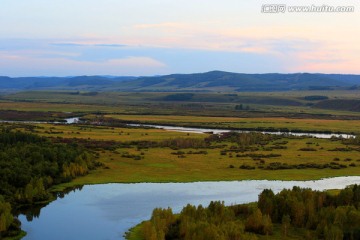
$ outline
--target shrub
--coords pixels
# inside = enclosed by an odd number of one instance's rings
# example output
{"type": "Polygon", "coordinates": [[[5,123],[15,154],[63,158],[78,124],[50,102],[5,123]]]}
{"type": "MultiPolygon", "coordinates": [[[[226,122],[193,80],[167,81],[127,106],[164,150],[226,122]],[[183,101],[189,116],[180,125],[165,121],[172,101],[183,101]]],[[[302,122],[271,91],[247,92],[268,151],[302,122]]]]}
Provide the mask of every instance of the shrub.
{"type": "Polygon", "coordinates": [[[304,148],[300,148],[299,151],[318,151],[316,149],[308,147],[304,148]]]}
{"type": "Polygon", "coordinates": [[[249,165],[244,164],[242,165],[238,168],[243,169],[250,170],[254,170],[255,168],[256,167],[252,166],[249,165]]]}

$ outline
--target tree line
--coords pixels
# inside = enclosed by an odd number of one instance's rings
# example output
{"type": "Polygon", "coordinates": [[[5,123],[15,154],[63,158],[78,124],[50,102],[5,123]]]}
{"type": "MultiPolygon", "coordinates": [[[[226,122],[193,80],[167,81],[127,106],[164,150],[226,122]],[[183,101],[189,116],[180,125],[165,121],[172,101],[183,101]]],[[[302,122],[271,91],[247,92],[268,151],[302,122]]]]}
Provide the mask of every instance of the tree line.
{"type": "Polygon", "coordinates": [[[285,189],[275,195],[272,190],[266,189],[259,196],[257,203],[229,206],[225,206],[223,202],[211,202],[208,207],[187,205],[179,214],[174,214],[170,208],[166,209],[155,208],[150,219],[141,225],[142,236],[146,240],[181,240],[217,240],[228,239],[232,240],[257,239],[259,235],[266,235],[270,237],[275,233],[283,239],[290,238],[296,232],[306,239],[316,239],[335,240],[346,239],[351,240],[360,239],[360,185],[354,185],[341,190],[339,194],[333,195],[328,193],[295,187],[291,190],[285,189]]]}
{"type": "Polygon", "coordinates": [[[0,237],[7,235],[14,224],[19,225],[11,213],[14,208],[39,202],[48,200],[52,197],[48,190],[52,185],[70,181],[75,177],[87,174],[89,170],[94,169],[98,164],[88,152],[83,148],[76,145],[55,143],[47,139],[34,134],[26,133],[18,131],[13,131],[5,128],[0,131],[0,230],[0,237]]]}

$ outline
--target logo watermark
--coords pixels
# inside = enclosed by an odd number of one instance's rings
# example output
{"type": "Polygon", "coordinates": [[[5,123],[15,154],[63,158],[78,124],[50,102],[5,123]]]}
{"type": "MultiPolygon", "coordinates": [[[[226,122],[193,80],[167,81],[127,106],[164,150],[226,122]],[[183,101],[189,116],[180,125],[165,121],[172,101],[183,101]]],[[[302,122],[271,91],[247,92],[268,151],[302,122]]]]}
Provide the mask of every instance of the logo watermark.
{"type": "Polygon", "coordinates": [[[341,6],[321,5],[317,5],[295,6],[289,6],[285,4],[263,4],[261,8],[261,12],[264,13],[351,13],[355,12],[355,7],[353,6],[341,6]]]}

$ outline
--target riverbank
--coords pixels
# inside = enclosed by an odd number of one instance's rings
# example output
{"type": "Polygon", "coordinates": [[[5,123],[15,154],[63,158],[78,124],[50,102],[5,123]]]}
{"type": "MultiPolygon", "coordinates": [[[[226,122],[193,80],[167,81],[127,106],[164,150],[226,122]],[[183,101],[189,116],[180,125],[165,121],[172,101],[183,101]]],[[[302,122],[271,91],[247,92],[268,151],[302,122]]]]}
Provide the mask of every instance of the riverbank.
{"type": "Polygon", "coordinates": [[[20,240],[24,238],[27,234],[25,231],[21,231],[19,235],[12,237],[6,237],[2,239],[4,240],[20,240]]]}
{"type": "MultiPolygon", "coordinates": [[[[302,133],[306,132],[313,133],[346,133],[348,134],[359,133],[360,125],[360,120],[347,120],[325,119],[302,118],[282,117],[220,117],[198,116],[181,116],[159,115],[137,115],[115,114],[103,115],[104,118],[117,120],[126,123],[143,124],[171,126],[201,128],[218,129],[238,130],[251,131],[262,131],[275,132],[279,131],[286,132],[293,132],[302,133]]],[[[96,119],[96,115],[86,115],[84,119],[96,119]]]]}
{"type": "Polygon", "coordinates": [[[359,239],[360,235],[358,217],[360,213],[356,207],[359,203],[358,195],[360,191],[359,185],[354,185],[342,190],[338,195],[331,195],[326,192],[315,191],[308,188],[295,187],[291,189],[285,189],[278,193],[266,188],[259,194],[258,201],[252,204],[244,204],[227,206],[222,202],[212,202],[207,206],[186,205],[180,212],[174,214],[171,208],[157,208],[153,210],[151,218],[137,225],[128,231],[125,236],[127,240],[150,240],[162,236],[168,239],[250,239],[316,239],[359,239]],[[341,224],[339,224],[339,216],[341,216],[341,224]],[[336,225],[336,231],[333,230],[336,225]]]}
{"type": "Polygon", "coordinates": [[[102,166],[90,172],[87,176],[79,177],[69,183],[57,186],[52,190],[61,191],[70,187],[89,184],[154,182],[159,183],[172,182],[226,181],[241,180],[262,179],[277,180],[317,180],[323,178],[343,176],[359,176],[360,162],[360,154],[359,147],[356,142],[352,143],[350,139],[321,139],[309,137],[266,135],[258,133],[229,133],[222,136],[207,134],[187,133],[150,128],[129,128],[89,125],[65,124],[60,125],[52,124],[34,124],[32,128],[16,126],[19,131],[30,131],[60,143],[75,143],[91,151],[102,166]]]}
{"type": "Polygon", "coordinates": [[[132,227],[140,222],[150,218],[152,210],[157,207],[165,208],[170,207],[177,213],[187,204],[207,206],[212,201],[224,201],[226,205],[241,204],[256,201],[260,192],[264,189],[271,189],[276,193],[285,188],[290,189],[294,186],[322,191],[331,188],[341,188],[353,184],[360,183],[360,177],[343,177],[312,181],[242,181],[220,182],[175,183],[161,184],[151,183],[87,185],[80,190],[71,191],[64,198],[59,198],[41,210],[40,216],[32,221],[27,221],[25,216],[20,216],[25,231],[29,231],[25,240],[42,239],[70,239],[76,231],[77,238],[90,240],[105,239],[119,239],[132,227]],[[86,218],[86,225],[82,224],[86,218]]]}
{"type": "Polygon", "coordinates": [[[306,176],[294,176],[290,171],[281,173],[279,177],[274,176],[273,178],[269,178],[259,175],[251,177],[251,174],[242,177],[224,178],[216,178],[206,179],[202,178],[194,179],[190,179],[186,177],[181,178],[178,180],[171,180],[155,181],[148,180],[140,181],[114,181],[106,179],[98,179],[98,178],[90,180],[91,174],[90,174],[89,178],[85,176],[78,179],[76,179],[71,182],[62,184],[55,186],[50,189],[53,192],[60,192],[65,191],[68,189],[74,188],[85,185],[111,184],[126,184],[149,183],[191,183],[202,182],[225,181],[238,181],[259,180],[282,181],[292,181],[290,180],[299,181],[314,181],[328,178],[339,177],[345,177],[360,176],[360,174],[348,174],[344,171],[334,174],[326,174],[320,175],[315,171],[311,174],[306,174],[306,176]]]}
{"type": "Polygon", "coordinates": [[[339,133],[334,133],[330,131],[315,131],[309,132],[301,130],[294,130],[290,131],[287,129],[275,129],[273,128],[269,129],[259,128],[261,127],[255,128],[238,129],[234,128],[212,129],[199,126],[195,126],[191,127],[179,125],[180,126],[166,125],[160,125],[138,124],[130,123],[126,125],[131,127],[148,128],[165,129],[163,130],[172,131],[190,133],[195,133],[204,134],[208,133],[215,134],[219,134],[232,132],[245,133],[255,132],[258,133],[279,135],[292,136],[299,136],[319,138],[327,139],[334,138],[346,138],[346,139],[355,137],[355,135],[342,133],[338,132],[339,133]]]}

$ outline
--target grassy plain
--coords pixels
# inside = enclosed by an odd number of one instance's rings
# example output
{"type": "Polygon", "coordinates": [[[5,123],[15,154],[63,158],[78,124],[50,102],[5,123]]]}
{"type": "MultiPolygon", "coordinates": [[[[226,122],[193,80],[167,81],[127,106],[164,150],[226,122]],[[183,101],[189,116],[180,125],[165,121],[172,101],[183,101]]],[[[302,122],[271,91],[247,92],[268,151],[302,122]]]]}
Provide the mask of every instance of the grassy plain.
{"type": "Polygon", "coordinates": [[[35,132],[43,136],[61,138],[78,139],[108,141],[114,141],[114,146],[118,143],[133,142],[132,144],[110,150],[100,149],[94,149],[99,155],[98,160],[106,166],[93,171],[89,175],[77,178],[70,183],[59,186],[61,188],[85,184],[112,183],[116,182],[123,183],[146,182],[184,182],[230,180],[260,179],[279,180],[308,180],[339,176],[360,175],[360,151],[352,149],[344,151],[328,151],[331,150],[348,148],[339,140],[334,141],[325,139],[303,138],[284,138],[273,141],[264,146],[255,145],[260,149],[256,151],[245,151],[238,154],[228,152],[224,155],[220,152],[236,145],[225,141],[223,147],[194,149],[180,149],[176,150],[166,147],[154,147],[138,149],[135,142],[148,141],[160,142],[168,139],[185,138],[203,139],[209,136],[208,134],[183,133],[167,131],[159,129],[123,128],[113,127],[41,124],[35,126],[35,132]],[[259,154],[264,161],[264,166],[277,162],[290,165],[309,164],[313,163],[320,164],[329,164],[334,161],[338,164],[346,165],[346,168],[338,169],[325,168],[321,169],[310,168],[304,169],[269,170],[259,168],[259,161],[249,154],[259,154]],[[254,167],[253,171],[239,168],[243,165],[254,167]],[[282,143],[283,149],[278,149],[268,150],[275,146],[282,143]],[[127,155],[141,156],[141,160],[135,160],[127,155]],[[315,151],[304,151],[300,148],[311,148],[315,151]],[[262,157],[271,154],[278,154],[270,158],[262,157]],[[182,151],[182,157],[179,157],[178,151],[182,151]],[[193,154],[201,150],[207,152],[193,154]]]}
{"type": "Polygon", "coordinates": [[[117,107],[105,106],[91,105],[76,103],[71,104],[61,103],[34,102],[13,102],[7,101],[0,103],[0,110],[11,110],[31,112],[31,111],[42,112],[50,112],[48,111],[57,112],[68,112],[77,113],[98,112],[102,112],[106,113],[111,112],[121,112],[121,110],[117,107]]]}
{"type": "Polygon", "coordinates": [[[304,97],[316,95],[325,96],[332,100],[341,99],[347,99],[358,100],[359,96],[357,91],[314,91],[292,92],[264,92],[258,93],[254,92],[236,93],[194,93],[190,100],[170,101],[167,97],[178,93],[130,92],[100,92],[95,94],[91,94],[87,92],[45,91],[32,91],[28,92],[21,92],[4,96],[1,99],[7,108],[11,107],[11,103],[21,103],[13,105],[12,109],[29,111],[20,104],[31,103],[34,109],[36,104],[40,104],[37,109],[52,110],[51,104],[54,104],[54,108],[81,112],[98,111],[103,112],[143,114],[164,114],[187,115],[216,116],[277,116],[292,117],[296,116],[301,117],[308,114],[316,116],[318,118],[328,118],[332,115],[341,116],[355,116],[360,117],[360,112],[323,109],[314,106],[318,101],[313,101],[305,100],[304,97]],[[242,111],[235,111],[234,109],[237,104],[243,104],[250,107],[252,111],[248,112],[242,111]],[[84,108],[78,108],[80,104],[84,108]],[[51,105],[42,105],[46,103],[51,105]]]}
{"type": "MultiPolygon", "coordinates": [[[[2,96],[0,110],[70,112],[91,118],[98,116],[127,121],[135,121],[152,124],[167,124],[185,126],[199,126],[207,128],[261,129],[282,129],[308,131],[330,131],[335,132],[360,133],[360,112],[341,111],[313,108],[317,101],[306,100],[305,96],[326,96],[330,99],[359,99],[357,93],[351,91],[303,92],[243,93],[195,93],[190,101],[167,101],[168,96],[175,93],[152,93],[98,92],[100,93],[33,91],[2,96]],[[236,111],[235,106],[239,104],[249,105],[251,110],[247,111],[236,111]]],[[[156,147],[138,150],[136,146],[123,147],[113,150],[98,149],[99,159],[107,167],[99,169],[84,177],[78,178],[66,186],[81,184],[120,182],[181,182],[223,180],[264,179],[301,180],[348,175],[359,175],[359,151],[328,151],[337,148],[347,148],[339,141],[304,138],[287,139],[286,149],[276,149],[270,152],[261,147],[255,153],[265,155],[273,152],[282,156],[266,159],[266,165],[276,162],[285,163],[289,165],[310,163],[323,164],[332,162],[334,158],[339,158],[338,162],[348,167],[336,170],[328,168],[320,169],[309,168],[304,169],[268,170],[259,168],[258,162],[249,157],[237,157],[233,154],[221,155],[221,149],[216,148],[202,149],[208,154],[186,154],[197,149],[179,149],[185,152],[181,158],[174,154],[174,149],[156,147]],[[309,142],[316,151],[301,151],[298,149],[307,147],[309,142]],[[256,168],[254,170],[238,169],[243,164],[256,168]],[[141,161],[123,156],[134,155],[141,156],[141,161]],[[356,167],[349,167],[350,163],[356,167]],[[235,168],[228,168],[231,164],[235,168]]],[[[144,141],[160,141],[173,138],[206,138],[206,134],[193,134],[170,132],[158,129],[142,129],[113,127],[39,124],[34,131],[44,136],[51,137],[85,139],[91,141],[114,141],[115,146],[119,142],[144,141]]],[[[227,142],[225,148],[229,148],[231,144],[227,142]]],[[[249,155],[254,152],[244,152],[249,155]]]]}
{"type": "MultiPolygon", "coordinates": [[[[170,124],[207,127],[251,129],[261,128],[273,130],[280,129],[307,131],[325,131],[355,133],[360,132],[360,112],[322,109],[312,106],[320,101],[305,100],[305,96],[325,96],[329,99],[360,99],[356,91],[321,91],[250,93],[194,93],[192,99],[185,101],[173,101],[165,100],[179,93],[98,92],[100,93],[54,91],[34,91],[30,92],[23,92],[2,96],[0,106],[0,111],[5,111],[11,110],[31,112],[52,112],[69,113],[80,116],[96,114],[129,121],[138,121],[155,124],[170,124]],[[250,110],[235,110],[235,105],[249,106],[250,110]]],[[[5,112],[0,112],[0,118],[6,118],[9,113],[5,112]]]]}
{"type": "MultiPolygon", "coordinates": [[[[238,158],[234,155],[220,156],[220,149],[207,149],[208,154],[204,155],[189,155],[187,153],[185,158],[179,158],[171,153],[175,150],[164,148],[157,148],[145,150],[144,159],[137,161],[130,159],[121,157],[123,152],[127,152],[131,154],[141,154],[135,149],[117,149],[117,152],[106,151],[101,154],[101,161],[110,169],[100,169],[87,176],[75,179],[72,184],[106,183],[111,182],[183,182],[206,181],[231,180],[263,179],[274,180],[303,180],[318,179],[326,177],[330,177],[352,175],[360,175],[360,152],[329,152],[328,150],[337,147],[342,147],[340,143],[325,140],[319,141],[319,150],[322,146],[324,149],[313,152],[305,152],[299,151],[299,148],[307,146],[306,142],[312,139],[302,139],[300,140],[290,140],[288,144],[288,149],[276,151],[272,152],[283,156],[265,160],[267,163],[278,162],[290,164],[313,163],[323,164],[332,162],[335,157],[338,157],[343,164],[346,159],[352,159],[351,162],[345,162],[347,166],[351,163],[355,163],[357,167],[349,167],[345,169],[300,169],[278,170],[265,170],[257,168],[253,170],[239,169],[240,165],[259,166],[250,157],[238,158]],[[228,168],[231,164],[235,168],[228,168]]],[[[258,154],[268,154],[269,152],[259,150],[258,154]]],[[[186,152],[191,151],[189,148],[186,152]]]]}

